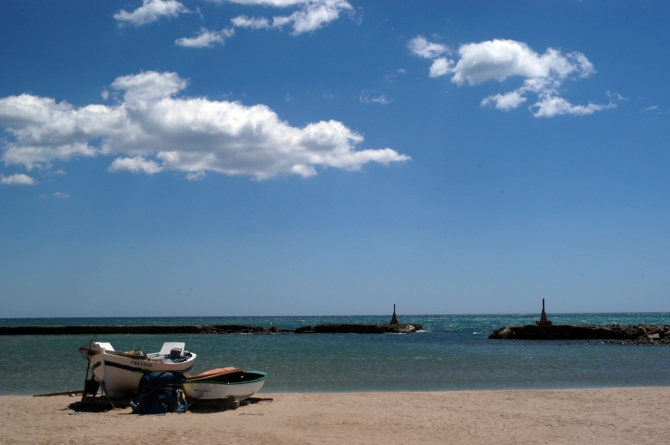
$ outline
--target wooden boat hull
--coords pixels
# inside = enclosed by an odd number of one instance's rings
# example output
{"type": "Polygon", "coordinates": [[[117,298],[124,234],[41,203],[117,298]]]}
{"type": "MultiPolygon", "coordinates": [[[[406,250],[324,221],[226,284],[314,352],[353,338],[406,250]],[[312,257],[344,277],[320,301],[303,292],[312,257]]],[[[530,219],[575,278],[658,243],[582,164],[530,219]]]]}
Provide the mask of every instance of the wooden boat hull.
{"type": "Polygon", "coordinates": [[[222,379],[225,381],[200,380],[198,381],[191,381],[187,380],[183,385],[185,394],[193,399],[225,399],[231,396],[235,397],[236,401],[244,400],[259,391],[263,386],[267,377],[267,373],[259,371],[245,371],[231,378],[222,379]]]}
{"type": "Polygon", "coordinates": [[[169,361],[165,362],[146,360],[109,354],[104,354],[104,366],[102,363],[102,354],[95,354],[89,358],[91,367],[97,380],[104,383],[104,389],[107,395],[112,398],[127,397],[133,397],[137,392],[140,379],[145,373],[152,372],[162,372],[166,371],[187,374],[192,368],[197,354],[189,353],[190,356],[185,361],[176,363],[169,361]]]}

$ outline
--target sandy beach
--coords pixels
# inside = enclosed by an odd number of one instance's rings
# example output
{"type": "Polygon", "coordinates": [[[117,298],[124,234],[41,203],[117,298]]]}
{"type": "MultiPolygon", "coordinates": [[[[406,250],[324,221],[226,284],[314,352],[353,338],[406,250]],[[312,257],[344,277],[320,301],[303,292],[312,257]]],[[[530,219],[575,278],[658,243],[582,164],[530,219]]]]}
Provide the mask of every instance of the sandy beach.
{"type": "Polygon", "coordinates": [[[563,390],[337,393],[292,393],[262,394],[275,399],[221,412],[170,414],[163,416],[140,416],[132,414],[130,408],[101,412],[84,412],[77,409],[78,397],[61,396],[41,398],[25,396],[3,396],[0,411],[1,444],[91,444],[148,443],[177,444],[350,444],[391,443],[454,444],[581,443],[585,444],[666,443],[670,435],[667,402],[670,397],[670,387],[624,388],[563,390]]]}

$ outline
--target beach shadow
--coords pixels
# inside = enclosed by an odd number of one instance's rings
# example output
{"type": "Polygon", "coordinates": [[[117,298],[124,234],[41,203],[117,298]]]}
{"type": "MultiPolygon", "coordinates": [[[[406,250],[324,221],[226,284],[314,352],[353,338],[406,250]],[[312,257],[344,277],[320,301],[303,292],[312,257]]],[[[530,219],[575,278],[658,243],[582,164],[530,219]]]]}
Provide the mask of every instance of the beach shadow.
{"type": "Polygon", "coordinates": [[[131,399],[108,399],[105,397],[86,397],[73,402],[67,407],[76,413],[100,413],[114,410],[115,408],[120,409],[118,408],[124,409],[129,407],[131,399]]]}
{"type": "MultiPolygon", "coordinates": [[[[124,409],[130,406],[131,399],[108,399],[105,397],[87,397],[73,402],[68,405],[68,409],[75,411],[70,415],[75,415],[89,413],[102,413],[112,411],[116,409],[124,409]]],[[[189,401],[188,411],[197,414],[204,414],[228,411],[233,411],[240,406],[245,406],[254,405],[261,402],[265,403],[272,402],[273,398],[249,398],[237,403],[231,400],[224,399],[218,400],[193,400],[189,401]]],[[[118,414],[135,415],[132,411],[124,412],[118,414]]]]}
{"type": "Polygon", "coordinates": [[[239,402],[234,402],[233,400],[223,399],[215,399],[209,400],[197,399],[193,399],[189,401],[188,411],[197,414],[205,414],[236,410],[239,406],[245,406],[254,405],[261,402],[267,403],[274,400],[271,398],[249,398],[239,402]]]}

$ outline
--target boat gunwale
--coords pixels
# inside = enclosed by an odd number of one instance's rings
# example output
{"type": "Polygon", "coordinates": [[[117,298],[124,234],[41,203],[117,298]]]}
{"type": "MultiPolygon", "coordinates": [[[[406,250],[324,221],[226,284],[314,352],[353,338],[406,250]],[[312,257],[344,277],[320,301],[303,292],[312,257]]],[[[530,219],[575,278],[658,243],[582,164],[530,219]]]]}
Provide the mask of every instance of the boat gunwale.
{"type": "MultiPolygon", "coordinates": [[[[188,373],[194,365],[194,361],[198,354],[191,352],[186,352],[190,355],[186,360],[175,363],[154,361],[152,360],[140,360],[124,355],[115,355],[104,352],[106,366],[123,369],[128,372],[145,374],[152,372],[173,372],[188,373]],[[132,361],[151,365],[133,365],[132,361]]],[[[102,353],[89,356],[89,362],[94,370],[98,368],[102,365],[102,353]]]]}
{"type": "Polygon", "coordinates": [[[235,382],[222,382],[202,380],[186,380],[182,385],[191,384],[206,384],[229,385],[234,385],[247,384],[259,382],[264,380],[268,378],[268,373],[261,371],[257,371],[254,370],[250,371],[244,371],[244,373],[251,373],[262,374],[262,376],[258,378],[251,380],[235,382]]]}

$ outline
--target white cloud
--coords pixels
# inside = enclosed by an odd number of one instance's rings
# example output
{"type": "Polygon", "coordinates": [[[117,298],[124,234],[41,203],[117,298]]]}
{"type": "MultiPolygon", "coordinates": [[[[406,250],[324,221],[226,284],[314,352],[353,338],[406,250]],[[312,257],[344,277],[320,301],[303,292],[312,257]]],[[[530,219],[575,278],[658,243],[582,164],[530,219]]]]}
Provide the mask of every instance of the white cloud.
{"type": "Polygon", "coordinates": [[[420,57],[434,59],[446,53],[450,53],[448,46],[442,44],[430,42],[423,36],[418,36],[409,41],[408,46],[412,53],[420,57]]]}
{"type": "Polygon", "coordinates": [[[399,69],[398,69],[394,72],[384,76],[384,79],[390,82],[393,82],[398,76],[406,74],[406,70],[402,68],[401,68],[399,69]]]}
{"type": "Polygon", "coordinates": [[[121,10],[114,14],[114,19],[123,22],[127,22],[137,27],[146,24],[156,21],[164,16],[169,17],[175,17],[182,13],[190,12],[183,4],[175,0],[143,0],[143,4],[135,10],[131,12],[121,10]]]}
{"type": "Polygon", "coordinates": [[[226,38],[232,37],[234,34],[234,30],[230,28],[223,29],[219,31],[211,31],[205,28],[201,28],[200,34],[195,37],[189,38],[183,37],[176,40],[175,43],[180,46],[195,48],[212,47],[215,43],[224,44],[226,38]]]}
{"type": "Polygon", "coordinates": [[[646,111],[651,111],[659,109],[657,105],[653,105],[642,109],[641,111],[645,112],[646,111]]]}
{"type": "Polygon", "coordinates": [[[611,100],[622,101],[626,101],[629,99],[616,92],[610,92],[608,89],[607,94],[607,95],[611,100]]]}
{"type": "Polygon", "coordinates": [[[233,3],[248,5],[259,5],[278,8],[297,7],[298,9],[288,16],[275,16],[270,19],[266,17],[249,17],[245,15],[239,16],[232,19],[233,25],[237,27],[245,27],[253,29],[261,29],[282,28],[288,25],[293,26],[292,34],[297,35],[302,33],[314,31],[339,18],[342,12],[353,12],[353,7],[345,0],[224,0],[233,3]]]}
{"type": "Polygon", "coordinates": [[[430,68],[429,73],[429,77],[433,78],[445,75],[451,72],[453,63],[452,61],[443,57],[441,57],[434,60],[430,68]]]}
{"type": "Polygon", "coordinates": [[[388,100],[383,93],[380,93],[373,90],[362,90],[362,91],[359,97],[359,101],[365,104],[376,103],[384,105],[389,104],[392,100],[388,100]]]}
{"type": "Polygon", "coordinates": [[[497,94],[493,96],[490,96],[482,100],[481,105],[484,106],[494,104],[495,108],[507,111],[518,107],[519,105],[527,100],[519,91],[513,91],[503,94],[497,94]]]}
{"type": "Polygon", "coordinates": [[[593,66],[583,54],[575,52],[564,55],[559,51],[549,48],[545,54],[539,55],[524,43],[511,40],[496,40],[462,45],[459,50],[460,59],[454,68],[452,81],[458,84],[462,84],[467,81],[471,85],[481,84],[491,80],[502,81],[511,76],[520,76],[528,78],[547,78],[564,79],[575,73],[580,77],[587,77],[595,72],[593,66]]]}
{"type": "Polygon", "coordinates": [[[61,192],[54,192],[53,194],[49,195],[44,194],[40,195],[41,198],[46,199],[52,198],[63,199],[68,199],[72,197],[69,194],[61,192]]]}
{"type": "Polygon", "coordinates": [[[535,117],[551,117],[558,115],[570,114],[580,116],[593,114],[594,112],[610,108],[614,108],[618,105],[612,103],[601,105],[590,103],[586,106],[582,105],[573,105],[566,100],[560,97],[548,95],[529,108],[532,110],[536,110],[533,113],[535,117]]]}
{"type": "Polygon", "coordinates": [[[111,172],[116,172],[125,170],[134,173],[141,173],[152,174],[159,173],[162,169],[158,163],[152,160],[148,160],[143,157],[138,155],[138,156],[122,158],[118,158],[114,160],[108,169],[111,172]]]}
{"type": "Polygon", "coordinates": [[[0,184],[9,185],[35,185],[36,181],[31,177],[27,175],[23,174],[14,174],[8,176],[0,175],[0,184]]]}
{"type": "MultiPolygon", "coordinates": [[[[78,143],[49,146],[39,145],[18,145],[10,143],[6,144],[2,159],[7,164],[15,164],[24,165],[28,170],[32,170],[35,166],[49,166],[53,160],[68,160],[74,157],[91,157],[97,154],[97,150],[86,143],[78,143]]],[[[47,133],[58,129],[49,129],[43,128],[39,129],[33,128],[26,131],[17,130],[16,134],[31,132],[47,133]]],[[[49,139],[58,139],[59,135],[49,134],[49,139]]],[[[23,140],[30,140],[29,136],[23,140]]]]}
{"type": "Polygon", "coordinates": [[[27,94],[0,98],[0,123],[10,135],[10,139],[0,146],[3,152],[1,159],[7,164],[20,164],[29,169],[46,165],[56,160],[66,161],[76,156],[118,155],[108,169],[151,174],[167,170],[184,171],[191,180],[200,178],[209,171],[233,175],[251,175],[260,180],[279,175],[297,174],[306,177],[316,174],[318,168],[332,167],[358,171],[367,162],[387,164],[411,159],[389,148],[356,150],[356,146],[363,142],[363,137],[334,120],[311,123],[302,128],[294,127],[279,119],[276,113],[264,105],[245,106],[237,102],[210,100],[206,98],[183,98],[174,96],[188,85],[175,73],[144,72],[139,74],[119,77],[110,86],[122,93],[122,101],[112,106],[93,104],[78,108],[66,103],[27,94]]]}
{"type": "Polygon", "coordinates": [[[153,71],[138,74],[118,77],[111,85],[114,89],[124,91],[124,102],[131,102],[140,106],[151,103],[161,99],[169,97],[186,88],[188,82],[180,78],[177,73],[171,72],[160,73],[153,71]]]}
{"type": "Polygon", "coordinates": [[[511,77],[517,76],[523,78],[522,86],[514,90],[489,96],[480,101],[482,106],[493,106],[498,109],[506,111],[516,108],[528,100],[528,94],[536,94],[538,101],[528,107],[536,117],[551,117],[562,114],[585,115],[617,106],[613,101],[618,99],[610,94],[610,103],[602,104],[574,105],[559,96],[559,89],[566,80],[584,78],[596,73],[594,67],[584,54],[578,52],[564,53],[551,47],[543,54],[538,54],[527,45],[519,41],[497,39],[478,43],[463,44],[458,51],[458,60],[452,60],[446,56],[451,54],[448,48],[444,45],[427,41],[422,35],[410,40],[409,47],[415,55],[433,60],[429,73],[430,78],[453,74],[451,81],[459,85],[477,85],[491,81],[502,82],[511,77]]]}
{"type": "Polygon", "coordinates": [[[259,18],[253,17],[248,17],[243,15],[230,19],[234,26],[239,27],[245,27],[255,29],[264,29],[271,28],[272,24],[269,19],[263,17],[259,18]]]}

